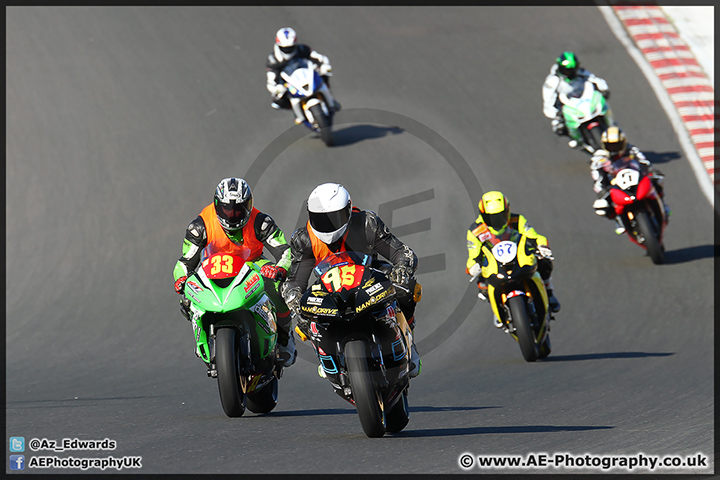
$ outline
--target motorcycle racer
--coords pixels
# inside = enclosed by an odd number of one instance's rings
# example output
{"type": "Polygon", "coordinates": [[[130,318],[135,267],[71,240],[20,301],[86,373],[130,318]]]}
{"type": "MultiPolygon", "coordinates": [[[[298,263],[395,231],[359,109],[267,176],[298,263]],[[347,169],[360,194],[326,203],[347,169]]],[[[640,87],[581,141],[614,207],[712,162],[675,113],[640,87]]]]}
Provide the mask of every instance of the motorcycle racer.
{"type": "MultiPolygon", "coordinates": [[[[299,312],[299,302],[308,285],[308,280],[313,268],[331,253],[348,250],[364,253],[373,256],[372,266],[385,272],[388,277],[397,287],[397,300],[411,330],[415,327],[414,311],[416,306],[415,295],[421,289],[414,276],[418,261],[415,252],[394,236],[375,212],[354,207],[349,192],[339,183],[326,183],[316,187],[309,196],[307,206],[309,219],[305,226],[296,230],[292,236],[290,243],[292,259],[287,279],[282,286],[281,292],[287,304],[295,313],[299,312]],[[378,259],[378,254],[387,259],[390,263],[378,259]]],[[[414,341],[411,346],[410,376],[415,377],[420,373],[421,363],[414,341]]],[[[301,331],[307,328],[307,321],[296,314],[301,331]]]]}
{"type": "Polygon", "coordinates": [[[619,235],[625,232],[625,228],[620,218],[616,216],[615,211],[611,204],[610,190],[610,183],[612,179],[612,167],[614,162],[623,158],[628,158],[638,161],[647,172],[664,205],[666,217],[671,213],[664,199],[664,174],[652,164],[637,147],[628,143],[627,138],[623,131],[618,126],[611,126],[602,135],[603,149],[596,151],[591,159],[591,175],[594,182],[593,189],[598,196],[593,205],[597,214],[616,221],[615,233],[619,235]]]}
{"type": "MultiPolygon", "coordinates": [[[[483,260],[482,243],[489,239],[491,235],[499,235],[508,227],[518,231],[522,234],[535,241],[538,255],[538,271],[543,279],[548,296],[550,310],[555,313],[559,312],[561,305],[555,295],[551,277],[553,269],[553,256],[546,237],[538,234],[521,214],[511,213],[509,203],[505,196],[499,191],[489,191],[483,195],[478,205],[479,215],[469,228],[466,235],[467,239],[468,257],[466,264],[466,272],[473,277],[480,277],[478,285],[480,291],[478,296],[487,302],[487,282],[480,276],[483,260]]],[[[495,327],[502,328],[502,324],[496,316],[494,320],[495,327]]]]}
{"type": "MultiPolygon", "coordinates": [[[[308,46],[297,42],[297,35],[294,29],[290,27],[283,27],[277,31],[273,53],[269,55],[266,64],[266,87],[273,97],[272,107],[276,109],[293,109],[296,118],[295,122],[299,124],[303,123],[305,117],[299,106],[290,101],[290,97],[284,83],[279,74],[293,58],[303,58],[312,61],[319,69],[319,73],[330,91],[330,85],[329,80],[332,75],[332,69],[328,57],[319,53],[308,46]]],[[[331,107],[336,111],[340,110],[341,106],[330,93],[330,99],[331,107]]]]}
{"type": "MultiPolygon", "coordinates": [[[[547,118],[552,119],[551,126],[554,134],[561,136],[569,134],[562,112],[562,105],[558,98],[560,93],[569,94],[577,89],[582,90],[586,81],[592,82],[606,99],[609,99],[610,93],[608,85],[606,81],[582,67],[576,54],[570,51],[565,51],[558,56],[542,86],[543,112],[547,118]]],[[[578,142],[572,138],[567,144],[572,148],[577,148],[578,142]]]]}
{"type": "MultiPolygon", "coordinates": [[[[183,295],[185,284],[189,275],[197,269],[200,263],[202,250],[210,243],[216,243],[229,252],[239,248],[250,249],[251,255],[248,260],[261,265],[261,275],[272,280],[264,282],[267,294],[277,309],[277,316],[279,353],[285,367],[293,365],[297,355],[291,325],[290,311],[277,290],[275,282],[285,278],[290,264],[290,250],[283,233],[275,223],[271,216],[261,212],[253,206],[253,196],[249,185],[242,178],[230,177],[222,180],[216,188],[213,203],[205,207],[195,219],[188,225],[183,242],[182,255],[175,265],[174,272],[175,290],[178,294],[183,295]],[[275,265],[262,256],[264,247],[271,252],[276,261],[275,265]]],[[[190,321],[189,300],[183,296],[181,300],[181,312],[190,321]]]]}

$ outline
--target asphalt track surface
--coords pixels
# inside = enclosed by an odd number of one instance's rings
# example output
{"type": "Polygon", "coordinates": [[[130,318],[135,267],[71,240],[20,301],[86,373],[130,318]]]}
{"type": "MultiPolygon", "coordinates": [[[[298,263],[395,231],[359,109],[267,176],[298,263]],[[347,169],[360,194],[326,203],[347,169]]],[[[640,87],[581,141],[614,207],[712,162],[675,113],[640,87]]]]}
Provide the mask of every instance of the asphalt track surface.
{"type": "MultiPolygon", "coordinates": [[[[658,470],[652,473],[710,473],[714,467],[713,378],[714,331],[713,210],[701,193],[669,122],[643,76],[595,7],[343,8],[272,7],[198,8],[12,8],[7,8],[6,175],[6,436],[44,439],[115,439],[115,451],[25,453],[81,458],[142,456],[142,469],[122,473],[311,473],[603,473],[602,469],[525,468],[510,470],[461,469],[459,455],[526,455],[530,454],[706,456],[710,468],[658,470]],[[358,207],[376,210],[421,257],[419,280],[424,286],[416,333],[424,364],[410,391],[411,420],[403,432],[380,439],[365,438],[355,411],[318,375],[310,346],[299,343],[300,359],[280,380],[280,403],[271,414],[229,419],[222,412],[216,386],[194,354],[191,327],[180,314],[171,274],[187,223],[210,201],[217,182],[225,176],[245,176],[253,186],[256,207],[272,215],[289,236],[302,217],[303,203],[316,184],[336,180],[346,185],[358,207]],[[666,175],[667,198],[673,212],[666,239],[667,263],[658,267],[624,236],[615,236],[611,222],[595,216],[587,158],[553,135],[541,111],[540,87],[553,59],[563,49],[576,50],[586,66],[610,82],[613,112],[627,134],[666,175]],[[526,364],[515,341],[492,326],[489,305],[475,301],[464,271],[466,229],[476,215],[476,202],[483,191],[501,189],[537,230],[549,237],[555,256],[554,284],[563,307],[552,327],[553,354],[545,361],[526,364]],[[263,67],[277,27],[294,25],[303,40],[330,57],[334,68],[333,89],[344,108],[336,118],[336,147],[328,148],[305,128],[293,126],[291,114],[270,109],[263,67]]],[[[38,473],[76,473],[80,470],[50,469],[38,473]]]]}

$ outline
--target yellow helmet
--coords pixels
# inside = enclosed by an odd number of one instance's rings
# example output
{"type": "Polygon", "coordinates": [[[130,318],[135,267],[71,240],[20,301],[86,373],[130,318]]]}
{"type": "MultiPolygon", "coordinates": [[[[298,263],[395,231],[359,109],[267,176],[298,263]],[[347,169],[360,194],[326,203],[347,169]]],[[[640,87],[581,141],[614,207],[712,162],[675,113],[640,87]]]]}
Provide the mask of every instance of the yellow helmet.
{"type": "Polygon", "coordinates": [[[485,223],[494,230],[498,232],[502,230],[509,224],[510,218],[510,208],[509,203],[503,194],[498,191],[490,191],[483,195],[478,205],[480,213],[485,223]]]}
{"type": "Polygon", "coordinates": [[[614,156],[622,156],[625,152],[627,148],[627,139],[623,131],[618,126],[611,126],[601,134],[601,139],[604,149],[614,156]]]}

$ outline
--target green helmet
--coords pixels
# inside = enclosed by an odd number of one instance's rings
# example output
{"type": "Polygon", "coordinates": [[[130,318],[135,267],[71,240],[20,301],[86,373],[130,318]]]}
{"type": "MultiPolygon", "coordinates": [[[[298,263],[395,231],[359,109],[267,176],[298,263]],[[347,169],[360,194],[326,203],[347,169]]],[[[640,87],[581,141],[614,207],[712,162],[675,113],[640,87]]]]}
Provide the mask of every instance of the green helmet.
{"type": "Polygon", "coordinates": [[[570,82],[575,78],[580,67],[580,61],[574,53],[569,51],[564,51],[556,60],[558,67],[558,72],[563,76],[566,81],[570,82]]]}

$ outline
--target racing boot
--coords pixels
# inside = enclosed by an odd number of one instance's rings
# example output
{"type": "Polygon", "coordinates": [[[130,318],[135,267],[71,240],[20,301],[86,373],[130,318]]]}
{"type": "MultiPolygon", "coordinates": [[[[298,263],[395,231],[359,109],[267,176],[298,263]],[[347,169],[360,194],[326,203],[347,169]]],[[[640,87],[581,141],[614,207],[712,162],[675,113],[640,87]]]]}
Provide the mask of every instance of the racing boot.
{"type": "Polygon", "coordinates": [[[422,361],[419,356],[416,345],[415,345],[413,332],[415,323],[414,322],[414,315],[407,324],[411,327],[409,335],[411,340],[410,356],[409,373],[409,377],[412,378],[416,377],[420,374],[422,363],[422,361]]]}
{"type": "Polygon", "coordinates": [[[411,347],[411,355],[409,369],[409,377],[412,378],[416,377],[420,374],[422,363],[422,361],[419,356],[414,340],[413,341],[411,347]]]}
{"type": "Polygon", "coordinates": [[[191,320],[192,316],[192,314],[190,310],[190,301],[188,298],[184,297],[180,300],[180,310],[183,316],[189,321],[191,320]]]}
{"type": "Polygon", "coordinates": [[[554,290],[551,278],[544,281],[548,297],[549,305],[551,312],[555,313],[559,312],[561,307],[560,303],[554,294],[554,290]]]}
{"type": "Polygon", "coordinates": [[[294,113],[295,117],[295,124],[299,125],[307,122],[306,118],[299,101],[292,101],[292,109],[294,113]]]}
{"type": "Polygon", "coordinates": [[[616,215],[615,219],[616,223],[615,233],[618,235],[624,234],[626,230],[624,226],[620,217],[616,215]]]}
{"type": "Polygon", "coordinates": [[[284,367],[289,367],[295,363],[297,356],[297,351],[295,345],[293,332],[290,330],[291,324],[291,316],[289,311],[284,314],[278,314],[278,359],[284,367]]]}

